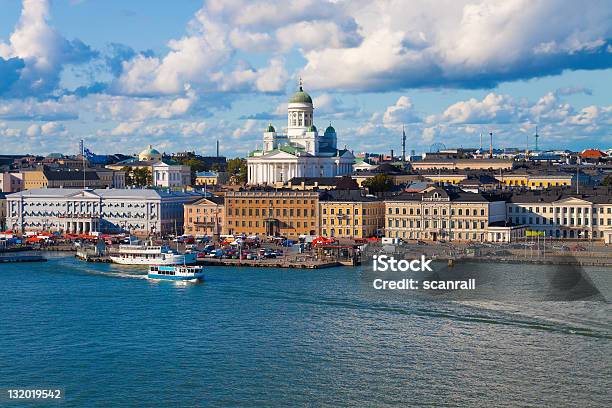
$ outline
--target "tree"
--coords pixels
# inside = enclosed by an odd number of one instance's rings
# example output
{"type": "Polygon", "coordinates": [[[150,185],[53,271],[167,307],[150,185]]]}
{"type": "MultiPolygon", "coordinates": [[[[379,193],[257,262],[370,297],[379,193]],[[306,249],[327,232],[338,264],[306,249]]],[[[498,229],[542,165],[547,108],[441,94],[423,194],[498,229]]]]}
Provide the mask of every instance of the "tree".
{"type": "Polygon", "coordinates": [[[602,181],[602,185],[605,186],[612,186],[612,175],[606,175],[602,181]]]}
{"type": "Polygon", "coordinates": [[[367,188],[370,194],[381,192],[390,191],[394,186],[393,182],[391,178],[385,174],[378,174],[373,177],[368,179],[363,182],[363,186],[367,188]]]}
{"type": "Polygon", "coordinates": [[[238,184],[242,184],[247,182],[247,167],[246,160],[242,158],[236,158],[230,159],[227,163],[227,170],[231,178],[234,182],[238,184]]]}
{"type": "Polygon", "coordinates": [[[134,168],[124,167],[123,169],[126,173],[126,184],[132,186],[144,187],[152,185],[152,174],[150,170],[146,168],[134,168]]]}

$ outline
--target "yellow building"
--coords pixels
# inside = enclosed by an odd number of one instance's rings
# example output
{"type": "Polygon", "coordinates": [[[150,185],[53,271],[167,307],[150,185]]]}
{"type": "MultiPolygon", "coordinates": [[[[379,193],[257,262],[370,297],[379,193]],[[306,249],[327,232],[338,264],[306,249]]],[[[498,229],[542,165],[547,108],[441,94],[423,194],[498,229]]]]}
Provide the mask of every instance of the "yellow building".
{"type": "Polygon", "coordinates": [[[429,173],[425,173],[421,175],[427,180],[438,183],[445,184],[459,185],[460,182],[467,179],[468,177],[467,173],[463,174],[443,173],[435,173],[437,174],[429,173]]]}
{"type": "Polygon", "coordinates": [[[103,188],[110,187],[123,188],[125,184],[125,172],[107,170],[103,170],[99,172],[95,170],[87,170],[83,174],[83,170],[77,169],[66,170],[68,169],[55,170],[44,167],[36,170],[26,170],[22,171],[23,186],[25,190],[41,188],[103,188]]]}
{"type": "Polygon", "coordinates": [[[487,229],[489,225],[499,222],[505,222],[505,201],[501,199],[492,199],[476,193],[467,193],[455,188],[445,187],[431,187],[420,193],[405,193],[385,200],[385,236],[391,238],[399,238],[403,240],[424,240],[477,241],[481,242],[487,240],[487,229]]]}
{"type": "Polygon", "coordinates": [[[494,176],[504,187],[523,187],[534,190],[551,188],[552,187],[571,187],[573,176],[569,174],[560,172],[547,174],[529,173],[526,172],[522,173],[511,173],[494,176]]]}
{"type": "Polygon", "coordinates": [[[204,171],[198,172],[196,174],[195,184],[198,186],[203,186],[205,185],[210,186],[224,184],[228,182],[229,176],[227,172],[204,171]]]}
{"type": "MultiPolygon", "coordinates": [[[[567,187],[572,185],[572,175],[561,172],[549,173],[527,172],[516,172],[497,174],[494,172],[487,172],[498,181],[502,188],[506,188],[521,187],[534,190],[555,187],[567,187]]],[[[478,174],[475,172],[471,173],[467,172],[438,172],[434,173],[425,172],[421,174],[425,179],[442,184],[460,185],[462,181],[467,180],[471,174],[478,174]]]]}
{"type": "Polygon", "coordinates": [[[184,233],[196,236],[213,236],[223,234],[224,218],[224,198],[213,196],[200,199],[193,203],[184,205],[184,233]]]}
{"type": "Polygon", "coordinates": [[[385,203],[381,200],[373,196],[364,196],[361,191],[349,190],[335,190],[324,193],[321,197],[319,202],[320,210],[320,235],[329,237],[352,238],[365,238],[377,236],[381,236],[383,232],[385,219],[385,203]]]}
{"type": "Polygon", "coordinates": [[[244,191],[226,191],[225,196],[225,234],[240,234],[264,236],[282,236],[297,240],[302,235],[315,235],[318,229],[319,221],[319,193],[314,191],[272,190],[248,190],[244,191]]]}
{"type": "Polygon", "coordinates": [[[41,188],[44,188],[48,186],[48,181],[44,174],[43,170],[42,169],[38,170],[28,170],[22,172],[23,185],[23,189],[26,190],[41,188]]]}

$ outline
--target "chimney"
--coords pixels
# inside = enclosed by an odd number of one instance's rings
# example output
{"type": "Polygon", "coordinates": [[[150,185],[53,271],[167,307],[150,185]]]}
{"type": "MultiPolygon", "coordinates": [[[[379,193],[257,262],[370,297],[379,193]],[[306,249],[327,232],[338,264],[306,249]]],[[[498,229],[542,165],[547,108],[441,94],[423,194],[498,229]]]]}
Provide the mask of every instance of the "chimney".
{"type": "Polygon", "coordinates": [[[392,148],[390,151],[391,161],[393,161],[394,154],[394,150],[392,148]]]}

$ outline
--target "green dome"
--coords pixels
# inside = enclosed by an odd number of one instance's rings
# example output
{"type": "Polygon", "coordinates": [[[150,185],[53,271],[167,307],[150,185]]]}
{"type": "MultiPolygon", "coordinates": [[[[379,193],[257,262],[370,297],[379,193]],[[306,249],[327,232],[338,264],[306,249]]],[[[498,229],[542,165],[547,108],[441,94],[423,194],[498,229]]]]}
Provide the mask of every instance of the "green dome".
{"type": "Polygon", "coordinates": [[[325,134],[334,133],[335,133],[335,129],[332,126],[330,122],[330,125],[326,128],[325,133],[325,134]]]}
{"type": "Polygon", "coordinates": [[[310,126],[308,130],[310,132],[317,132],[317,129],[315,125],[314,124],[310,126]]]}
{"type": "Polygon", "coordinates": [[[306,92],[302,90],[304,89],[300,86],[298,91],[292,95],[290,99],[289,98],[289,103],[307,103],[312,104],[312,99],[310,95],[306,92]]]}
{"type": "Polygon", "coordinates": [[[275,132],[275,129],[271,123],[269,123],[269,125],[267,129],[267,132],[275,132]]]}

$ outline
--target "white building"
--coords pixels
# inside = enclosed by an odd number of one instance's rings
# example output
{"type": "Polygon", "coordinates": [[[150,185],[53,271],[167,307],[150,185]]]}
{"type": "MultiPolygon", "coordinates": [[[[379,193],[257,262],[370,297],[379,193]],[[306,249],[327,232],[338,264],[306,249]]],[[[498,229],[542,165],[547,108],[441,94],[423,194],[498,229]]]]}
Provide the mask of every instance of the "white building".
{"type": "Polygon", "coordinates": [[[286,182],[295,177],[333,177],[351,174],[355,156],[347,149],[337,150],[337,137],[335,129],[330,125],[321,136],[314,124],[313,105],[310,95],[304,91],[300,84],[299,90],[289,99],[288,110],[287,128],[285,133],[277,132],[271,123],[263,136],[263,149],[254,151],[249,156],[247,160],[248,168],[248,184],[255,184],[270,185],[279,182],[286,182]]]}
{"type": "Polygon", "coordinates": [[[6,196],[7,212],[7,227],[15,231],[55,231],[75,233],[108,232],[108,233],[129,232],[137,235],[180,233],[183,225],[183,204],[193,202],[203,197],[203,193],[193,192],[172,192],[147,189],[81,189],[55,188],[53,189],[33,189],[11,194],[6,196]]]}
{"type": "Polygon", "coordinates": [[[153,184],[156,187],[179,188],[191,185],[191,171],[189,166],[171,164],[164,161],[159,161],[151,166],[152,170],[153,184]]]}

